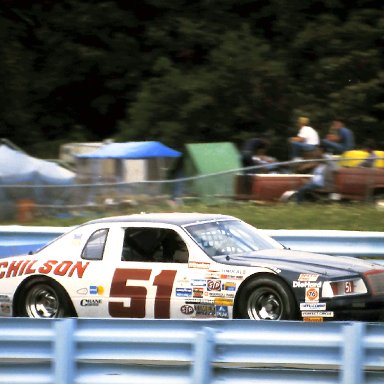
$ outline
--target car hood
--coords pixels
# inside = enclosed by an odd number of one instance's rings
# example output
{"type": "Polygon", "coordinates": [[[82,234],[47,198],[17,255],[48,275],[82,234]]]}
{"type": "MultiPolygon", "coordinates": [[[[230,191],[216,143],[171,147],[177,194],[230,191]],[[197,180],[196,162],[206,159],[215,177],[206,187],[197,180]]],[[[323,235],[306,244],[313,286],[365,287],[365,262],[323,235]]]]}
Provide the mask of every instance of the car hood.
{"type": "Polygon", "coordinates": [[[232,255],[228,257],[223,257],[224,260],[217,260],[226,264],[248,266],[256,267],[259,266],[275,269],[287,270],[302,273],[314,273],[330,277],[345,275],[350,275],[358,273],[362,273],[374,269],[384,269],[381,265],[375,264],[369,261],[350,257],[340,256],[336,256],[284,249],[271,249],[258,251],[245,255],[232,255]]]}

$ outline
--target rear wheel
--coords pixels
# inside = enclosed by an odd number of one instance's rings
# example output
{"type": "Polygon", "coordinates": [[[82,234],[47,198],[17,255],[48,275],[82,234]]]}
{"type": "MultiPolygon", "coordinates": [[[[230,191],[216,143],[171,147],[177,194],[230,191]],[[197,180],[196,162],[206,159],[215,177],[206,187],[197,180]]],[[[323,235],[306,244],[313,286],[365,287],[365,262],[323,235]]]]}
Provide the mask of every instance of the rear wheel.
{"type": "Polygon", "coordinates": [[[75,316],[72,304],[65,290],[58,284],[53,281],[42,279],[38,279],[28,282],[27,284],[20,293],[18,302],[16,308],[16,315],[21,317],[42,318],[49,318],[68,317],[75,316]]]}
{"type": "Polygon", "coordinates": [[[254,279],[247,283],[241,291],[237,305],[238,317],[246,319],[261,320],[292,320],[297,318],[297,312],[295,300],[292,293],[287,285],[280,279],[273,276],[262,276],[254,279]]]}

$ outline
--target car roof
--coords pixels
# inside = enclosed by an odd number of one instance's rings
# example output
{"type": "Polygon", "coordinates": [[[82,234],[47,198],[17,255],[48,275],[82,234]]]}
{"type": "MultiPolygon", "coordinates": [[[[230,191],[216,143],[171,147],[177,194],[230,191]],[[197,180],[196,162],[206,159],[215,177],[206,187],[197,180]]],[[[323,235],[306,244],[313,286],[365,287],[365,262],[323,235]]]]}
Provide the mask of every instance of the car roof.
{"type": "Polygon", "coordinates": [[[145,213],[135,214],[120,216],[115,216],[96,219],[86,223],[86,224],[119,222],[124,223],[141,222],[150,223],[148,222],[157,223],[161,223],[172,224],[181,226],[183,225],[196,223],[205,221],[224,220],[232,220],[237,218],[232,216],[219,214],[198,213],[167,212],[169,213],[145,213]]]}

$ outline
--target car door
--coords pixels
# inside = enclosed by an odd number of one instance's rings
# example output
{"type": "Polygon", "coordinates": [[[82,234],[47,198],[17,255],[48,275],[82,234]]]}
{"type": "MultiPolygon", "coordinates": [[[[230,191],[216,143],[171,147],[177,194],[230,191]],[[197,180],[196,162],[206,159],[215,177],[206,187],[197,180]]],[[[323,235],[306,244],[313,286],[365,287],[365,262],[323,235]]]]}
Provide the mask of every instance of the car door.
{"type": "Polygon", "coordinates": [[[121,259],[117,263],[110,286],[108,311],[110,317],[146,318],[163,319],[192,317],[193,313],[193,306],[187,304],[195,299],[200,301],[203,291],[199,289],[194,290],[193,281],[202,283],[206,271],[198,268],[190,268],[188,263],[192,245],[187,243],[182,231],[178,231],[174,228],[153,226],[132,226],[121,229],[124,237],[121,255],[121,259]],[[180,249],[184,246],[184,256],[180,249]],[[175,244],[178,240],[179,244],[175,244]]]}

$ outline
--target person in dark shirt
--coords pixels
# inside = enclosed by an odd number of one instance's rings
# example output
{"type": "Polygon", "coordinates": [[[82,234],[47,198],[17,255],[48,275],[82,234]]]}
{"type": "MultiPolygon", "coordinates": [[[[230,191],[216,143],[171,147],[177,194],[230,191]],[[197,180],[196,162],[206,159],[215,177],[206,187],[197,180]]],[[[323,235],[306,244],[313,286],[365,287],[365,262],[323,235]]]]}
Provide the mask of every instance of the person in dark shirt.
{"type": "Polygon", "coordinates": [[[327,153],[337,154],[341,154],[346,151],[353,150],[355,145],[353,132],[350,129],[346,127],[343,121],[339,120],[333,120],[330,131],[327,135],[325,139],[322,140],[322,143],[325,148],[327,153]]]}
{"type": "Polygon", "coordinates": [[[261,138],[254,138],[245,142],[245,143],[241,152],[242,158],[242,163],[245,168],[254,166],[256,168],[250,169],[252,170],[247,169],[245,173],[261,173],[270,172],[276,170],[276,166],[273,165],[277,160],[267,154],[269,143],[267,139],[261,138]]]}

